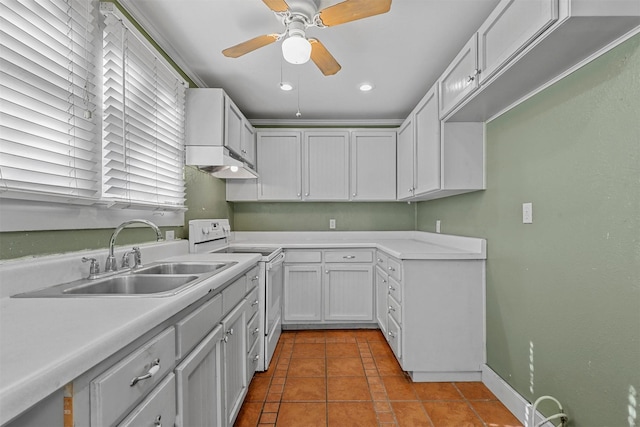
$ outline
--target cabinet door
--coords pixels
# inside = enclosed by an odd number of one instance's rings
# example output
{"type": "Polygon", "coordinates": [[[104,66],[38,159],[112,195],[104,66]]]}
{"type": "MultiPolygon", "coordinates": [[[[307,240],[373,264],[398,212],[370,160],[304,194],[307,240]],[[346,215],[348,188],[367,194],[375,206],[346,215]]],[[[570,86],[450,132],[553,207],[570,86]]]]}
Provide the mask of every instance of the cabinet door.
{"type": "Polygon", "coordinates": [[[251,123],[244,119],[242,129],[241,153],[246,162],[255,167],[256,165],[255,153],[256,139],[255,130],[251,123]]]}
{"type": "Polygon", "coordinates": [[[351,200],[358,201],[370,201],[385,200],[392,201],[396,199],[396,132],[390,131],[354,131],[351,136],[351,200]]]}
{"type": "Polygon", "coordinates": [[[257,159],[259,176],[258,181],[258,200],[301,200],[301,136],[299,131],[283,131],[281,132],[257,132],[257,159]]]}
{"type": "Polygon", "coordinates": [[[117,427],[154,426],[163,425],[173,426],[176,419],[176,386],[174,374],[169,374],[166,379],[147,396],[144,401],[137,406],[117,427]]]}
{"type": "Polygon", "coordinates": [[[222,326],[218,326],[209,334],[200,343],[176,368],[178,413],[177,426],[210,426],[223,425],[222,396],[221,345],[223,333],[222,326]]]}
{"type": "Polygon", "coordinates": [[[334,132],[304,132],[303,164],[304,173],[303,178],[304,200],[349,200],[349,133],[341,131],[334,132]]]}
{"type": "Polygon", "coordinates": [[[322,317],[321,305],[322,303],[322,292],[321,269],[321,265],[285,265],[284,292],[284,321],[289,322],[320,321],[322,317]]]}
{"type": "Polygon", "coordinates": [[[230,150],[234,152],[239,156],[243,156],[241,147],[243,134],[243,125],[244,117],[241,112],[227,95],[225,98],[225,141],[224,145],[230,150]]]}
{"type": "Polygon", "coordinates": [[[223,355],[224,377],[224,387],[223,391],[226,422],[224,425],[232,426],[235,419],[238,413],[247,390],[248,383],[247,378],[246,320],[246,316],[247,300],[242,300],[223,321],[223,355]]]}
{"type": "Polygon", "coordinates": [[[414,113],[415,121],[415,188],[414,195],[418,195],[440,189],[441,179],[441,156],[440,123],[438,112],[437,85],[435,85],[417,106],[414,113]]]}
{"type": "Polygon", "coordinates": [[[397,134],[397,195],[398,201],[413,197],[414,177],[414,126],[413,115],[410,115],[400,127],[397,134]]]}
{"type": "Polygon", "coordinates": [[[375,271],[376,299],[376,317],[379,327],[386,337],[387,332],[387,297],[389,292],[387,275],[380,268],[376,268],[375,271]]]}
{"type": "Polygon", "coordinates": [[[484,83],[498,71],[512,58],[525,48],[534,39],[558,19],[558,0],[540,0],[536,1],[508,0],[502,0],[479,29],[478,63],[481,73],[479,77],[480,83],[484,83]]]}
{"type": "Polygon", "coordinates": [[[373,305],[374,291],[372,265],[361,266],[351,265],[330,265],[325,267],[324,300],[324,320],[357,321],[373,321],[373,305]]]}
{"type": "Polygon", "coordinates": [[[443,118],[479,87],[477,75],[478,71],[477,62],[477,32],[473,36],[451,63],[439,80],[439,100],[440,118],[443,118]]]}

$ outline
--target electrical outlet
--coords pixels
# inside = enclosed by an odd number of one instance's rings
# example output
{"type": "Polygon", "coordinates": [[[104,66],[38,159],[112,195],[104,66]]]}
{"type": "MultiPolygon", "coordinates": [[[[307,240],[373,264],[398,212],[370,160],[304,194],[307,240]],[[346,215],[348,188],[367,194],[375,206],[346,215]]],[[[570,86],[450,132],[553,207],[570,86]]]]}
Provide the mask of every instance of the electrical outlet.
{"type": "Polygon", "coordinates": [[[441,231],[441,220],[436,220],[435,232],[438,233],[442,232],[441,231]]]}
{"type": "Polygon", "coordinates": [[[336,220],[334,219],[330,219],[329,222],[329,228],[331,229],[335,229],[336,227],[336,220]]]}
{"type": "Polygon", "coordinates": [[[523,203],[522,208],[522,218],[523,224],[531,224],[532,222],[532,203],[530,202],[528,203],[523,203]]]}
{"type": "Polygon", "coordinates": [[[170,240],[174,240],[175,238],[175,231],[173,230],[167,230],[165,233],[165,240],[169,241],[170,240]]]}

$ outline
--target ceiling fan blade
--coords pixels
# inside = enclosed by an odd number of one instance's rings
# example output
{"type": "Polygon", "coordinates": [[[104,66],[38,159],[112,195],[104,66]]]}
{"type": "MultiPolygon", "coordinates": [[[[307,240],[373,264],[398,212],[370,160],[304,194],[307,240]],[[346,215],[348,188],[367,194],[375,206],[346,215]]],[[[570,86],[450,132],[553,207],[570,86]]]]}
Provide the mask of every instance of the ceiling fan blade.
{"type": "Polygon", "coordinates": [[[221,52],[228,57],[236,58],[260,48],[270,44],[278,40],[279,36],[278,34],[271,34],[267,35],[259,36],[239,44],[226,49],[221,52]]]}
{"type": "Polygon", "coordinates": [[[289,8],[289,7],[285,0],[263,0],[263,1],[272,11],[277,12],[286,12],[289,8]]]}
{"type": "Polygon", "coordinates": [[[311,52],[311,59],[325,76],[333,75],[340,71],[341,67],[339,63],[335,59],[324,46],[321,42],[313,38],[308,40],[310,41],[312,49],[311,52]]]}
{"type": "Polygon", "coordinates": [[[324,9],[320,11],[319,16],[322,22],[326,26],[333,26],[380,14],[387,13],[390,9],[392,0],[346,0],[342,2],[324,9]]]}

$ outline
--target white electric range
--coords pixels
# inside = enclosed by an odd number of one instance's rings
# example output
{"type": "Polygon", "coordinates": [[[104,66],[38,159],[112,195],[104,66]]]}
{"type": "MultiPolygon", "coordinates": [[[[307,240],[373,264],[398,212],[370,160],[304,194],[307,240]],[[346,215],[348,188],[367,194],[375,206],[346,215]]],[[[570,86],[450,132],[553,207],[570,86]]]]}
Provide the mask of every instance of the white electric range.
{"type": "Polygon", "coordinates": [[[282,307],[284,272],[283,271],[284,253],[280,247],[258,247],[246,244],[238,245],[231,242],[231,230],[228,219],[189,220],[189,245],[191,253],[258,253],[262,255],[259,265],[259,309],[258,313],[260,333],[265,337],[259,341],[260,349],[257,370],[264,371],[268,369],[269,365],[282,330],[282,307]]]}

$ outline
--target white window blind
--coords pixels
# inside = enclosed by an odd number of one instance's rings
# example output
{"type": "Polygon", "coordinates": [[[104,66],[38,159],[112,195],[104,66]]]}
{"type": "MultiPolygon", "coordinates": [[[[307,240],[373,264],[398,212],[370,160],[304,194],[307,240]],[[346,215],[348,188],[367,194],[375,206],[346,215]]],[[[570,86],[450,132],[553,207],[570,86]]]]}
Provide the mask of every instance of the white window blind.
{"type": "Polygon", "coordinates": [[[3,0],[0,5],[0,197],[73,203],[91,203],[99,197],[100,183],[100,161],[99,128],[96,124],[95,103],[96,91],[94,66],[96,62],[94,40],[97,19],[96,2],[87,0],[3,0]]]}
{"type": "Polygon", "coordinates": [[[184,107],[187,84],[126,19],[113,8],[113,4],[106,3],[101,6],[105,17],[103,36],[103,198],[114,201],[117,206],[158,209],[184,209],[185,192],[184,183],[184,107]]]}

